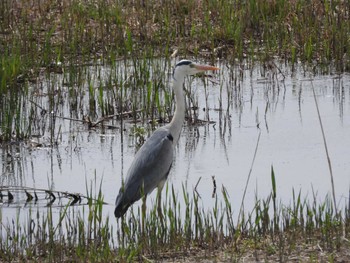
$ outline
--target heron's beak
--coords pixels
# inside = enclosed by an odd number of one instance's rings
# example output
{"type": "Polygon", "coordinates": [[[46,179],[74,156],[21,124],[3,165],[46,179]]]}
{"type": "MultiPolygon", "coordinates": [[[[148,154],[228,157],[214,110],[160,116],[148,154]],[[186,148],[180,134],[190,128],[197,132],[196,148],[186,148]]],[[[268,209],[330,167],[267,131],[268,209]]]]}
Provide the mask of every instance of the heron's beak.
{"type": "Polygon", "coordinates": [[[194,64],[194,68],[195,68],[200,71],[210,71],[208,70],[215,71],[220,69],[218,68],[213,66],[205,65],[200,65],[194,64]]]}

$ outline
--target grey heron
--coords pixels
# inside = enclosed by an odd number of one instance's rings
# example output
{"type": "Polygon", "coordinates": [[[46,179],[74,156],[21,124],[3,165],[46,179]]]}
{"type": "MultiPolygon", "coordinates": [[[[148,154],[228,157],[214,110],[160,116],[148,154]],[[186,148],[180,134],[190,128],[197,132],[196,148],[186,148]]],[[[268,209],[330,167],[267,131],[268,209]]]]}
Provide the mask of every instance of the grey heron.
{"type": "MultiPolygon", "coordinates": [[[[123,216],[131,205],[143,197],[146,198],[147,194],[151,193],[158,186],[158,212],[160,212],[160,194],[168,175],[172,165],[174,148],[178,141],[185,117],[185,99],[183,89],[184,80],[187,75],[191,75],[210,70],[212,71],[219,70],[219,68],[207,65],[200,65],[188,60],[182,60],[177,63],[173,72],[173,88],[175,96],[176,106],[175,113],[170,123],[157,129],[146,141],[136,154],[132,163],[129,169],[124,183],[121,187],[118,195],[116,199],[114,215],[118,218],[123,216]]],[[[145,209],[145,201],[143,209],[145,209]]]]}

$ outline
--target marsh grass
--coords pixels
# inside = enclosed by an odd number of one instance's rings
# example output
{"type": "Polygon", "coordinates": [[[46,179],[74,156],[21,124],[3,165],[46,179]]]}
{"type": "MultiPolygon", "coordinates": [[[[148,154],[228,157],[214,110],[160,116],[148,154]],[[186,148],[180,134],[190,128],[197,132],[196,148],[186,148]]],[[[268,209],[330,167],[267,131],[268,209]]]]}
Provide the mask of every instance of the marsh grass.
{"type": "MultiPolygon", "coordinates": [[[[48,146],[56,146],[60,141],[61,127],[57,119],[66,118],[86,124],[88,129],[108,126],[103,120],[113,115],[108,127],[113,128],[119,120],[123,129],[123,117],[134,124],[149,122],[153,127],[158,122],[170,120],[174,107],[172,91],[168,87],[168,79],[164,72],[171,74],[171,55],[175,50],[180,57],[201,57],[214,63],[222,57],[233,66],[245,60],[251,68],[257,63],[261,64],[263,77],[271,76],[271,85],[267,89],[271,97],[282,91],[276,78],[276,69],[270,65],[276,56],[291,64],[293,71],[300,60],[306,70],[326,72],[332,67],[338,72],[349,71],[349,23],[350,4],[345,1],[264,1],[260,0],[242,1],[116,1],[21,1],[3,0],[0,4],[0,143],[25,140],[49,134],[48,146]],[[150,58],[163,57],[163,63],[150,62],[150,58]],[[107,65],[110,70],[100,70],[98,65],[107,65]],[[67,117],[64,106],[70,110],[67,117]],[[95,68],[96,75],[88,69],[95,68]]],[[[336,213],[330,198],[320,201],[316,194],[310,204],[300,193],[293,191],[292,205],[286,206],[279,203],[275,171],[271,168],[271,193],[264,199],[257,199],[251,211],[242,210],[238,217],[231,204],[230,193],[223,187],[220,195],[215,195],[215,204],[210,210],[203,210],[200,196],[183,188],[180,194],[168,185],[162,207],[165,222],[159,220],[156,207],[149,208],[146,220],[147,239],[141,232],[141,210],[135,206],[123,220],[117,221],[103,215],[104,206],[101,191],[96,195],[97,203],[89,202],[82,211],[66,206],[56,210],[51,207],[26,210],[18,209],[16,220],[9,222],[0,221],[0,260],[5,261],[67,261],[90,262],[172,260],[192,256],[199,261],[204,258],[234,261],[242,259],[286,261],[290,258],[297,258],[301,261],[319,259],[338,260],[349,251],[350,209],[349,201],[336,213]],[[21,223],[20,216],[26,216],[26,224],[21,223]]],[[[225,135],[231,100],[236,110],[242,109],[243,85],[243,70],[232,66],[226,88],[220,85],[220,94],[227,92],[227,112],[220,111],[220,132],[225,135]]],[[[189,120],[196,120],[196,97],[190,92],[187,98],[189,120]]],[[[220,110],[225,103],[220,95],[220,110]]],[[[93,195],[90,188],[87,195],[93,195]]]]}
{"type": "Polygon", "coordinates": [[[230,196],[223,185],[221,193],[216,195],[213,208],[206,210],[202,208],[201,199],[195,191],[190,193],[184,186],[180,194],[171,186],[167,185],[162,207],[164,222],[158,216],[156,204],[148,209],[145,222],[145,235],[142,231],[141,209],[134,205],[125,217],[119,220],[111,219],[103,214],[104,204],[101,189],[93,196],[91,187],[86,195],[91,199],[83,209],[78,210],[68,205],[57,210],[51,207],[25,210],[18,209],[16,219],[11,222],[1,222],[0,259],[4,261],[22,260],[27,261],[55,261],[96,262],[119,261],[123,262],[157,260],[182,260],[188,257],[198,260],[209,258],[217,260],[228,260],[239,261],[243,259],[287,261],[292,258],[304,261],[314,258],[336,260],[346,256],[349,246],[348,240],[350,235],[349,203],[345,202],[343,209],[336,214],[330,197],[321,202],[315,194],[311,203],[302,198],[301,191],[292,193],[293,199],[291,204],[286,206],[279,203],[276,188],[275,173],[272,168],[271,173],[272,190],[266,199],[256,200],[254,208],[250,211],[244,211],[238,221],[234,220],[236,211],[232,210],[230,196]],[[22,224],[19,219],[26,212],[26,224],[22,224]],[[40,209],[46,210],[43,214],[40,209]]]}
{"type": "MultiPolygon", "coordinates": [[[[80,110],[78,100],[82,86],[81,65],[107,64],[112,66],[121,61],[131,60],[134,71],[133,81],[127,81],[128,87],[141,87],[140,90],[125,89],[125,92],[135,92],[147,93],[146,99],[140,98],[147,106],[142,118],[150,116],[153,121],[155,108],[163,119],[171,105],[161,106],[158,91],[163,89],[164,82],[160,79],[151,78],[153,82],[149,82],[149,65],[143,63],[148,58],[160,56],[167,59],[175,50],[180,57],[205,57],[214,63],[217,58],[223,58],[232,63],[246,59],[251,63],[260,62],[268,62],[277,56],[291,62],[292,69],[298,61],[302,61],[307,69],[322,68],[324,73],[333,65],[338,72],[348,71],[349,67],[348,49],[350,44],[348,35],[350,6],[346,1],[263,1],[259,0],[247,1],[185,1],[179,0],[162,3],[158,1],[131,2],[127,1],[104,1],[100,2],[68,0],[57,3],[51,0],[40,3],[36,1],[16,1],[4,0],[0,5],[0,51],[2,55],[0,61],[0,90],[1,108],[0,119],[1,125],[0,140],[23,139],[31,136],[31,120],[21,112],[21,96],[27,96],[27,82],[37,82],[44,69],[48,72],[65,72],[69,77],[67,84],[75,106],[80,110]]],[[[96,92],[89,89],[91,94],[89,118],[93,117],[96,107],[100,108],[102,117],[113,112],[112,102],[101,99],[105,93],[119,96],[114,88],[121,88],[120,83],[127,80],[125,76],[122,80],[112,79],[106,87],[101,84],[96,92]]],[[[135,112],[139,103],[135,95],[130,108],[135,112]]],[[[164,96],[169,102],[171,92],[167,91],[164,96]]],[[[127,109],[129,105],[120,105],[119,108],[127,109]]],[[[134,119],[139,118],[134,114],[134,119]]]]}

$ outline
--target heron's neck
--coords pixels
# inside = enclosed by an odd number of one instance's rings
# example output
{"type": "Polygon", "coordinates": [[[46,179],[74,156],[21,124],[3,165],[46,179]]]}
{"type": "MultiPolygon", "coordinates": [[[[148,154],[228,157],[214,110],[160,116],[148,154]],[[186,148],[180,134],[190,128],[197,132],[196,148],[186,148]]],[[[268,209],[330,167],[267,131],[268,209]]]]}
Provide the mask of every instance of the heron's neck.
{"type": "Polygon", "coordinates": [[[175,72],[173,80],[173,88],[175,95],[176,106],[175,113],[169,125],[169,129],[174,139],[174,144],[176,144],[179,138],[184,120],[185,116],[185,99],[183,89],[184,77],[182,74],[178,74],[175,72]]]}

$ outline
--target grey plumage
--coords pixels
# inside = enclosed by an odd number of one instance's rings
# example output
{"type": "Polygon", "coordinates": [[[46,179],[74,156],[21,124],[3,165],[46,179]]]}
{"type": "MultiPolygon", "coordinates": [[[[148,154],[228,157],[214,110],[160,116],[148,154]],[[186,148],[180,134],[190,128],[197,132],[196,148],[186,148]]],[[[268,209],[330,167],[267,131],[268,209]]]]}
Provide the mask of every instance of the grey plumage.
{"type": "Polygon", "coordinates": [[[173,161],[173,141],[172,136],[166,128],[162,127],[155,131],[149,139],[147,139],[143,146],[139,149],[129,170],[124,185],[120,190],[116,200],[115,216],[120,217],[125,214],[128,208],[135,202],[141,198],[143,193],[148,194],[157,186],[162,188],[163,185],[166,180],[173,161]]]}
{"type": "MultiPolygon", "coordinates": [[[[158,212],[160,216],[162,215],[161,208],[161,190],[166,180],[173,161],[173,148],[179,139],[182,127],[185,117],[185,100],[183,91],[183,87],[185,76],[191,75],[209,70],[219,70],[216,67],[196,64],[188,60],[181,60],[175,67],[173,74],[173,87],[176,103],[176,108],[175,113],[170,123],[156,130],[153,134],[138,151],[128,171],[126,179],[120,190],[116,200],[115,216],[119,217],[123,216],[129,207],[143,196],[146,198],[148,194],[152,192],[154,188],[158,187],[159,191],[158,200],[158,212]]],[[[144,199],[143,214],[143,221],[146,207],[144,199]]]]}

